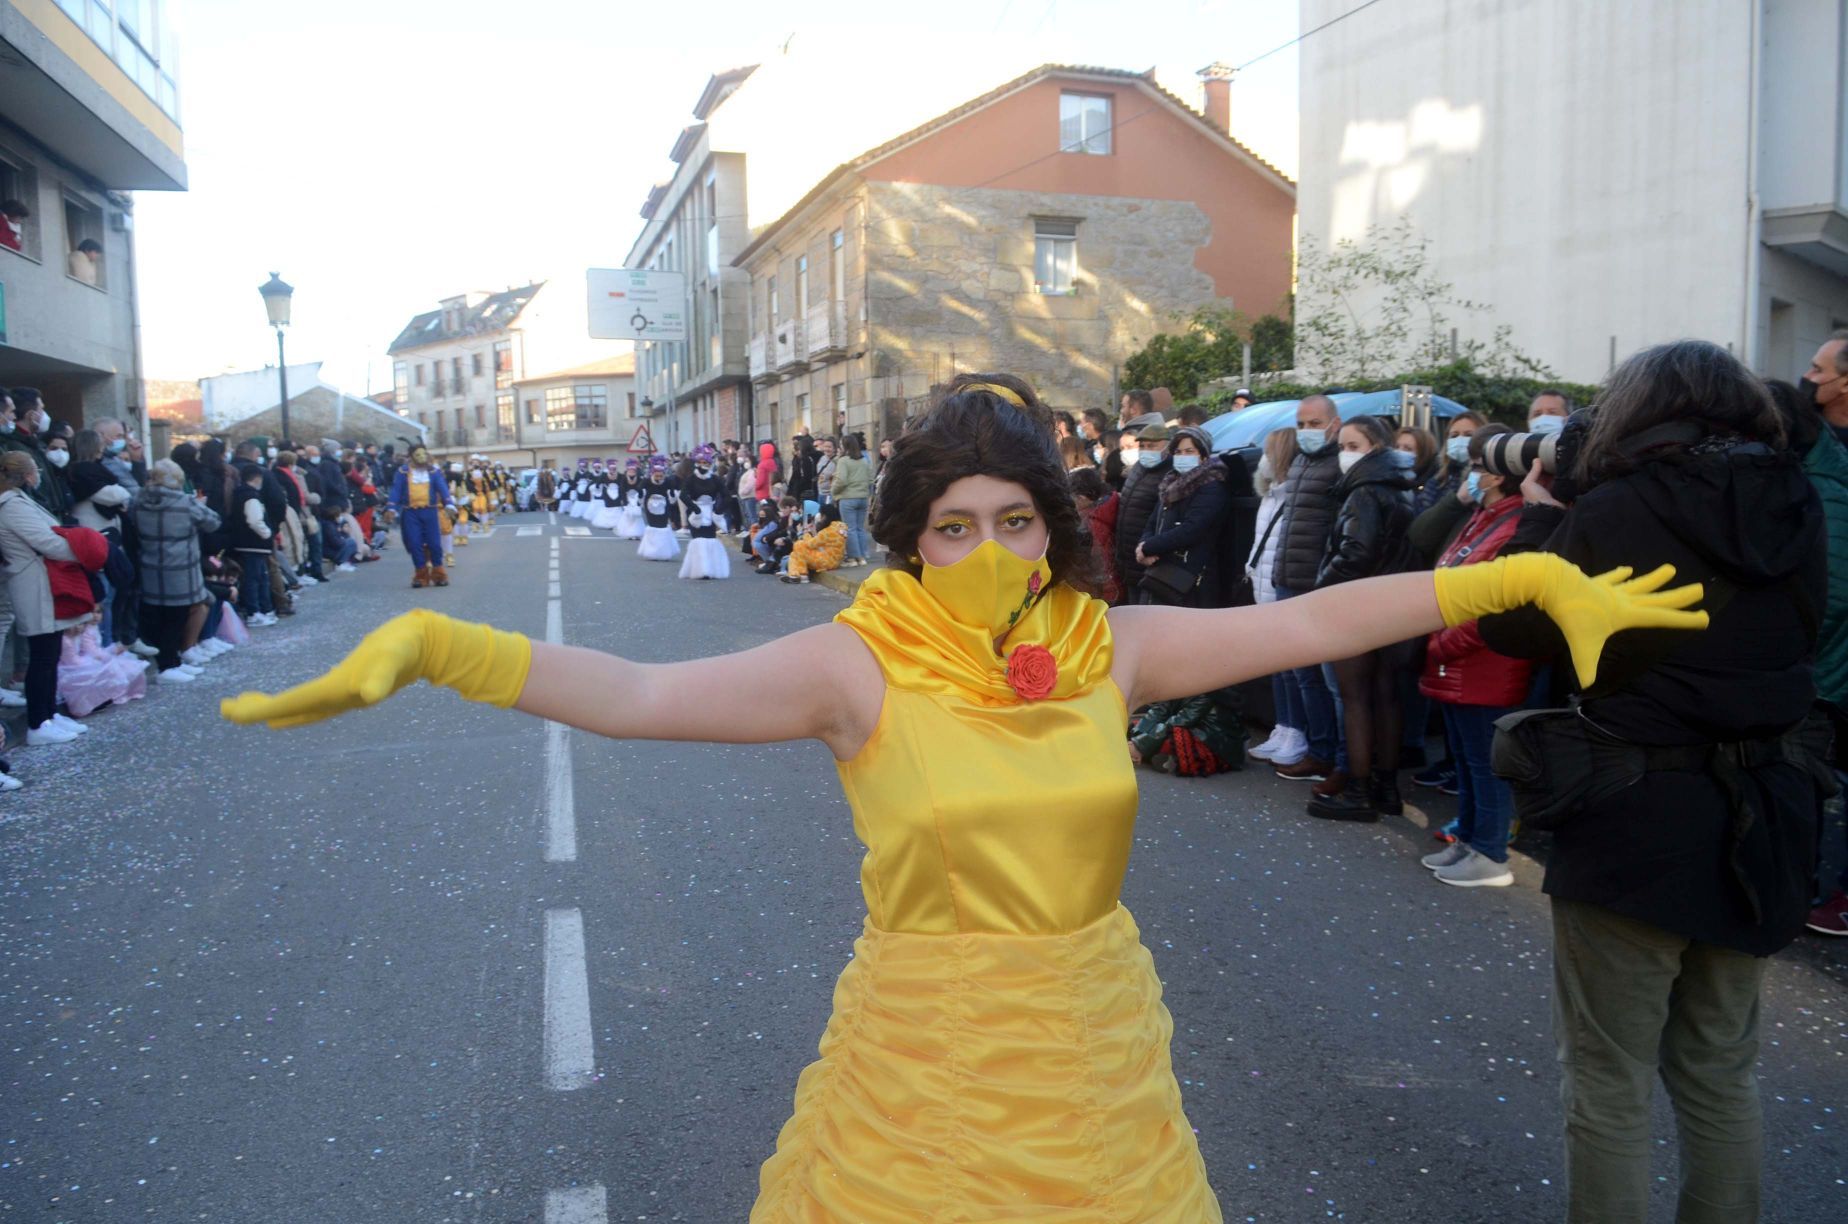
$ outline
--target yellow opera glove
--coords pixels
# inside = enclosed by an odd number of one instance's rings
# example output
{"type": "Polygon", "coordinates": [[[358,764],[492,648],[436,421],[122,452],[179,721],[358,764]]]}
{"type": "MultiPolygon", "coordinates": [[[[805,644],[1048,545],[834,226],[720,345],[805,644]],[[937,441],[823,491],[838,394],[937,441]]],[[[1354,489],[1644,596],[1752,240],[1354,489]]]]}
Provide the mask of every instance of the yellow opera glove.
{"type": "Polygon", "coordinates": [[[1581,687],[1589,689],[1596,679],[1599,660],[1607,640],[1618,631],[1642,628],[1703,630],[1709,622],[1706,611],[1685,611],[1704,596],[1702,585],[1692,584],[1668,590],[1661,589],[1674,577],[1674,567],[1665,564],[1646,576],[1633,578],[1631,567],[1621,567],[1593,578],[1557,555],[1527,552],[1485,563],[1435,570],[1436,593],[1441,614],[1449,627],[1530,604],[1544,611],[1560,629],[1568,645],[1581,687]]]}
{"type": "Polygon", "coordinates": [[[531,665],[531,642],[526,636],[420,609],[397,616],[369,633],[345,659],[318,678],[274,695],[247,692],[220,702],[221,717],[240,724],[264,722],[274,729],[300,726],[378,702],[419,679],[452,688],[467,699],[505,707],[513,705],[523,689],[531,665]]]}

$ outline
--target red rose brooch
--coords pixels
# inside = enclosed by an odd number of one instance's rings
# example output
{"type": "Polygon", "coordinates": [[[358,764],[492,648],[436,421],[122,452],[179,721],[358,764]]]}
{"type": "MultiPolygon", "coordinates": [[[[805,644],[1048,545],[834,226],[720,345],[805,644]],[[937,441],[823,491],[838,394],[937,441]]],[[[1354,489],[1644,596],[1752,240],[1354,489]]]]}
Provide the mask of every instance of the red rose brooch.
{"type": "Polygon", "coordinates": [[[1015,648],[1008,657],[1006,668],[1007,682],[1022,700],[1040,700],[1050,695],[1056,686],[1058,671],[1056,659],[1046,647],[1035,644],[1024,644],[1015,648]]]}

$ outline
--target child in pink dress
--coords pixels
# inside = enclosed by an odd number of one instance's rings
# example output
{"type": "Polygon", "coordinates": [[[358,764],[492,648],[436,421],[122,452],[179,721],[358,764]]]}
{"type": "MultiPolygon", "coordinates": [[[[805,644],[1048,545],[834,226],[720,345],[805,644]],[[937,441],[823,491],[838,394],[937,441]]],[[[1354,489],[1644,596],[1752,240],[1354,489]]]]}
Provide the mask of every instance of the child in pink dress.
{"type": "Polygon", "coordinates": [[[58,675],[58,689],[73,717],[82,717],[113,701],[119,704],[145,696],[147,661],[127,652],[112,653],[101,646],[94,619],[65,633],[58,675]]]}

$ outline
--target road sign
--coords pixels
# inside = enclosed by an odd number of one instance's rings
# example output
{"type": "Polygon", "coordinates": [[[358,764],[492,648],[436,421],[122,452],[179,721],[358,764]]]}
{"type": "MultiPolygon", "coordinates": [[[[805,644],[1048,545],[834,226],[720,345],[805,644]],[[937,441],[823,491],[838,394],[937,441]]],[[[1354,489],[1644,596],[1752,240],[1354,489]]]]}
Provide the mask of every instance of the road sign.
{"type": "Polygon", "coordinates": [[[629,454],[654,454],[655,448],[647,423],[639,424],[626,449],[629,454]]]}
{"type": "Polygon", "coordinates": [[[589,334],[592,338],[664,341],[685,341],[686,282],[683,273],[643,269],[591,269],[587,272],[589,334]]]}

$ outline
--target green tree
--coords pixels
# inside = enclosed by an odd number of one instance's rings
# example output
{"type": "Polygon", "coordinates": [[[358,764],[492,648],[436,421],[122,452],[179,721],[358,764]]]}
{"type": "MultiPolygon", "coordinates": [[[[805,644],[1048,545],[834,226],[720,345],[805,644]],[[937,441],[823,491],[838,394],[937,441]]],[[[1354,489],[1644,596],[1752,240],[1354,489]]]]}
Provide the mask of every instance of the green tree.
{"type": "Polygon", "coordinates": [[[1288,369],[1291,362],[1291,330],[1289,321],[1270,314],[1253,320],[1241,312],[1221,307],[1203,307],[1179,319],[1181,331],[1159,333],[1124,363],[1125,386],[1143,388],[1167,386],[1178,400],[1194,397],[1203,381],[1239,375],[1243,369],[1243,346],[1252,343],[1252,370],[1258,372],[1288,369]]]}

